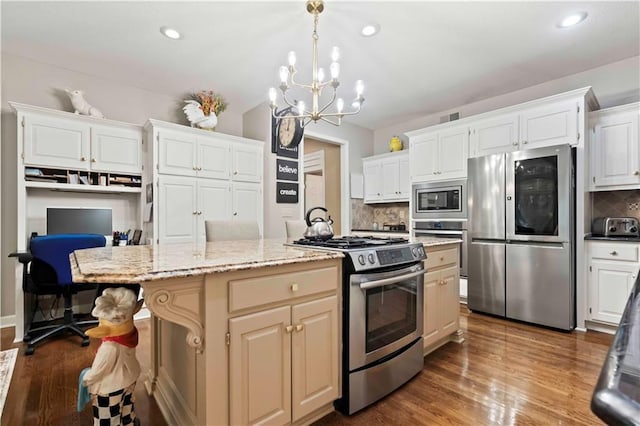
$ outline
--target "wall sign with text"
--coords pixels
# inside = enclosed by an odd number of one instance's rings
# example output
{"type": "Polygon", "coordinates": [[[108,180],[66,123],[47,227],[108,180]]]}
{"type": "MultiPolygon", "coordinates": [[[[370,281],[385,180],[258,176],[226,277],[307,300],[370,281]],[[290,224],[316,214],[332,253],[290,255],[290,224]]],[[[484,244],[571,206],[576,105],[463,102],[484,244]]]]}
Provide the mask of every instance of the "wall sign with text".
{"type": "Polygon", "coordinates": [[[298,182],[298,162],[277,158],[276,161],[276,179],[279,180],[294,181],[298,182]]]}
{"type": "Polygon", "coordinates": [[[298,203],[298,191],[299,187],[298,183],[282,182],[276,182],[276,203],[280,204],[283,203],[291,203],[293,204],[298,203]]]}

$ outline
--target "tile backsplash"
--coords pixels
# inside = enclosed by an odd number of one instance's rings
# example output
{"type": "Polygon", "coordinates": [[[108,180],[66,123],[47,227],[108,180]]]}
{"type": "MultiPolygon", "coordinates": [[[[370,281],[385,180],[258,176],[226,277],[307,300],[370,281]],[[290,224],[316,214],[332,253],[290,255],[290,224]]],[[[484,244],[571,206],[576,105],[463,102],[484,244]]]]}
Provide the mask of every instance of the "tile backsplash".
{"type": "Polygon", "coordinates": [[[384,224],[396,225],[402,222],[409,227],[409,202],[399,203],[369,204],[364,204],[363,199],[351,199],[352,215],[351,219],[352,229],[373,229],[373,222],[378,224],[380,230],[384,224]]]}
{"type": "Polygon", "coordinates": [[[592,217],[634,217],[640,220],[640,190],[627,190],[623,191],[610,191],[592,192],[592,217]]]}

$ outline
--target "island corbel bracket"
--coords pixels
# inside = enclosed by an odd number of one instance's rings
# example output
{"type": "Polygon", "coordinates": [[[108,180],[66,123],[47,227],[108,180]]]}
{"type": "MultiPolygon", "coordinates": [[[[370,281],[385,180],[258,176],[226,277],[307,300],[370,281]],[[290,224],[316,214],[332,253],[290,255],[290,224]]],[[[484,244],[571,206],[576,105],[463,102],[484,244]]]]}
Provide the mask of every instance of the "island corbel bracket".
{"type": "Polygon", "coordinates": [[[188,345],[196,349],[196,353],[202,353],[204,349],[204,332],[201,303],[203,299],[202,295],[203,281],[202,278],[193,280],[175,280],[157,281],[143,286],[145,302],[149,310],[160,319],[183,326],[188,330],[186,341],[188,345]]]}

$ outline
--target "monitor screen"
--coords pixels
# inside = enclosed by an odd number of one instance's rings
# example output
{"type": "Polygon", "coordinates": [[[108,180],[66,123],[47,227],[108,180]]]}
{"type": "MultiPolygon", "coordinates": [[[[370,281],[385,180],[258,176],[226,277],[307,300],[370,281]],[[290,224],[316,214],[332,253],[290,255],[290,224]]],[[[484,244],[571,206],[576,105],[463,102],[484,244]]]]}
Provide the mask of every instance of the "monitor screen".
{"type": "Polygon", "coordinates": [[[112,210],[107,208],[47,208],[46,231],[48,235],[61,234],[70,234],[87,233],[98,234],[107,236],[112,234],[112,210]]]}

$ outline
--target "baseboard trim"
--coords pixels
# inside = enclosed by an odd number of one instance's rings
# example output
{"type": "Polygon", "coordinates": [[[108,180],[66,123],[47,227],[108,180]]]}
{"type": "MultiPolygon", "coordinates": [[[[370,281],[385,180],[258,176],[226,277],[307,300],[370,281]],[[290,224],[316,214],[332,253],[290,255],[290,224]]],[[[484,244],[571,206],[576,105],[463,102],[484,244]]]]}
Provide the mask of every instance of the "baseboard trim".
{"type": "Polygon", "coordinates": [[[0,328],[2,328],[15,327],[16,321],[16,315],[6,315],[8,316],[4,316],[0,317],[0,328]]]}

